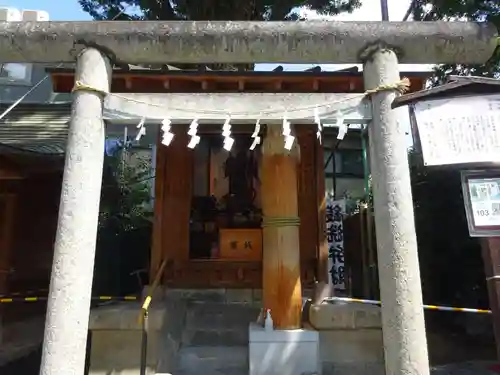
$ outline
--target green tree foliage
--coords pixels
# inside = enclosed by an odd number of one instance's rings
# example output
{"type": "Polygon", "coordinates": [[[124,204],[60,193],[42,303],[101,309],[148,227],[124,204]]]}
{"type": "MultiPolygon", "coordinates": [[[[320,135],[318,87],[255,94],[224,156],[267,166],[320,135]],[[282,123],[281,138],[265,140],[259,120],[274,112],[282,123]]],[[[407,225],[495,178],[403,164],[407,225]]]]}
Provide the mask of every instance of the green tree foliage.
{"type": "Polygon", "coordinates": [[[103,174],[103,181],[99,222],[99,228],[106,231],[111,235],[118,235],[122,233],[139,229],[150,222],[151,215],[151,211],[147,208],[150,200],[151,176],[150,163],[143,158],[134,156],[128,153],[122,154],[122,150],[117,150],[113,154],[105,156],[105,160],[103,174]]]}
{"type": "MultiPolygon", "coordinates": [[[[266,21],[299,20],[297,9],[302,8],[312,10],[325,15],[334,15],[344,12],[351,12],[362,4],[360,0],[225,0],[78,0],[83,10],[89,14],[96,20],[133,20],[188,21],[266,21]]],[[[215,70],[252,70],[255,64],[210,64],[206,66],[215,70]]],[[[176,67],[183,69],[193,69],[199,66],[191,64],[176,64],[176,67]]]]}
{"type": "Polygon", "coordinates": [[[361,0],[253,0],[247,1],[235,0],[99,0],[79,0],[82,9],[97,20],[162,20],[166,21],[175,20],[190,20],[194,21],[211,20],[260,21],[271,21],[292,19],[297,19],[297,15],[292,11],[299,7],[304,7],[322,14],[334,15],[343,12],[350,12],[361,5],[361,0]]]}
{"type": "MultiPolygon", "coordinates": [[[[494,24],[500,29],[500,2],[496,0],[414,0],[412,3],[412,12],[414,20],[425,21],[464,19],[471,21],[490,22],[494,24]]],[[[497,77],[500,72],[500,46],[488,61],[482,65],[468,65],[464,64],[456,65],[441,65],[435,69],[435,76],[433,79],[433,85],[441,84],[449,75],[471,75],[487,77],[497,77]]]]}
{"type": "Polygon", "coordinates": [[[137,292],[140,286],[137,277],[131,273],[140,269],[148,269],[151,240],[152,222],[152,211],[150,202],[151,174],[150,163],[144,158],[135,156],[131,153],[124,154],[118,149],[114,154],[105,156],[102,185],[94,276],[93,295],[124,295],[137,292]]]}

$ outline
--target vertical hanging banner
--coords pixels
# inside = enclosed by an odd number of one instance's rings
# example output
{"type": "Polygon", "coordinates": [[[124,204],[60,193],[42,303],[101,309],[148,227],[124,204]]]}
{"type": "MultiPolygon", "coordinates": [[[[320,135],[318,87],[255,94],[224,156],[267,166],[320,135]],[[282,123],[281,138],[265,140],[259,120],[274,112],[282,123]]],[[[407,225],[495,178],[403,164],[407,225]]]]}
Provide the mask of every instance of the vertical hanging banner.
{"type": "Polygon", "coordinates": [[[345,200],[336,200],[328,199],[326,209],[326,226],[328,247],[329,251],[328,262],[328,267],[330,275],[330,281],[334,289],[344,291],[346,290],[345,281],[344,248],[343,216],[346,210],[346,204],[345,200]]]}

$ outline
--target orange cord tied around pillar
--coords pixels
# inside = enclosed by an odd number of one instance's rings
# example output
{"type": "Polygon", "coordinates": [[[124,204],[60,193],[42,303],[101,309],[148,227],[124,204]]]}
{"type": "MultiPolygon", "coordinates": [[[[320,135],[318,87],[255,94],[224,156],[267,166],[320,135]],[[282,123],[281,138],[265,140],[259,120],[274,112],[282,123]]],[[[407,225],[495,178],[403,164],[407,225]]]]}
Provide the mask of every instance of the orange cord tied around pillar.
{"type": "Polygon", "coordinates": [[[263,217],[262,222],[262,227],[277,227],[296,226],[300,226],[300,218],[298,217],[285,217],[276,216],[272,217],[263,217]]]}
{"type": "Polygon", "coordinates": [[[401,94],[403,94],[409,91],[411,85],[410,81],[407,77],[403,77],[401,80],[392,84],[381,85],[373,89],[366,90],[364,94],[368,96],[379,92],[395,90],[401,94]]]}
{"type": "Polygon", "coordinates": [[[80,81],[76,81],[73,88],[72,87],[72,92],[80,91],[84,91],[95,92],[103,95],[104,96],[108,95],[109,92],[103,89],[98,88],[90,85],[88,85],[80,81]]]}

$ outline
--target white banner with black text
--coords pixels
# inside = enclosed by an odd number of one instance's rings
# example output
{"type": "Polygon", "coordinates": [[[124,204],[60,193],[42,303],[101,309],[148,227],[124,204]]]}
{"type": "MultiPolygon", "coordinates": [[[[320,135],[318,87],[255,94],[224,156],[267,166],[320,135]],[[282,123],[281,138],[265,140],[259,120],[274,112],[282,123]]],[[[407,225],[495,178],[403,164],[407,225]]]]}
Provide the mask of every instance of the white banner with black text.
{"type": "Polygon", "coordinates": [[[330,276],[330,281],[335,290],[345,291],[346,287],[345,282],[344,246],[343,217],[346,211],[346,203],[344,199],[338,200],[327,199],[326,214],[326,226],[328,247],[329,251],[328,262],[328,268],[330,276]]]}

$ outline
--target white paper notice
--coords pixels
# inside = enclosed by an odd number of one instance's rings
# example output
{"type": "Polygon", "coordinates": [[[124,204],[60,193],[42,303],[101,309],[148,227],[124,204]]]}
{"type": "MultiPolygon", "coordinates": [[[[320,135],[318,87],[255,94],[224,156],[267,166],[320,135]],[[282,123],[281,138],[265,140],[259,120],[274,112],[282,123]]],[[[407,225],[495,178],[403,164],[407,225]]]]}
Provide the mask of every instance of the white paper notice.
{"type": "Polygon", "coordinates": [[[472,214],[475,227],[483,227],[500,226],[500,178],[480,178],[476,179],[468,179],[468,188],[471,201],[472,214]]]}
{"type": "Polygon", "coordinates": [[[415,116],[423,154],[425,165],[442,165],[451,164],[500,162],[500,94],[483,96],[471,96],[447,99],[432,100],[415,104],[415,116]]]}

